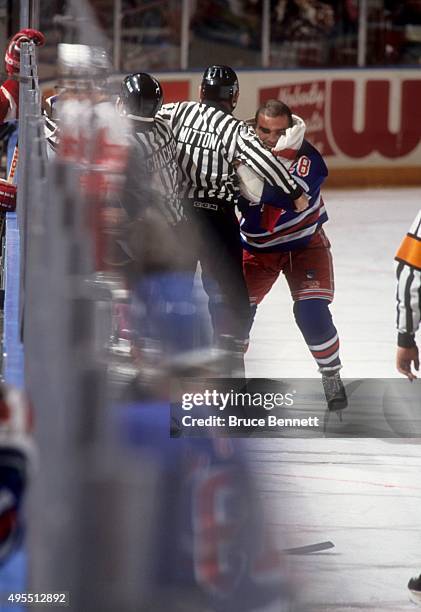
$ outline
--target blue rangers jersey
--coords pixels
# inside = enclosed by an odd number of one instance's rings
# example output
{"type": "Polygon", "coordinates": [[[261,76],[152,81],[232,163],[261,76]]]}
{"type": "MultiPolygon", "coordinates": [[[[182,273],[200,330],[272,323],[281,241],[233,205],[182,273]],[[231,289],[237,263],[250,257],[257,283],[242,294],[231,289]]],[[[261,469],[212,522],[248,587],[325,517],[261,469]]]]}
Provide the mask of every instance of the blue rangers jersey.
{"type": "Polygon", "coordinates": [[[321,194],[321,187],[328,174],[328,169],[321,155],[313,145],[305,139],[290,170],[295,180],[304,190],[309,199],[309,208],[299,213],[292,209],[290,198],[287,198],[281,189],[265,184],[261,200],[258,205],[250,203],[242,196],[237,205],[243,215],[240,224],[243,247],[251,252],[260,252],[287,251],[305,247],[322,224],[326,222],[328,218],[321,194]],[[264,221],[263,209],[267,209],[269,204],[273,227],[268,228],[264,221]]]}

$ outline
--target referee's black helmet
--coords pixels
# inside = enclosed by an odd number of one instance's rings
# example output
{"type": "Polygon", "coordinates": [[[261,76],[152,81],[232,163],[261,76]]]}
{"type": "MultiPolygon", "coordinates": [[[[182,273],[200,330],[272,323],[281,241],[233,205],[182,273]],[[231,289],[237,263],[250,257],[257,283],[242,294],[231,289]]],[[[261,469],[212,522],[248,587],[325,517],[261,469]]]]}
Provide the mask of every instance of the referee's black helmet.
{"type": "Polygon", "coordinates": [[[235,72],[231,67],[224,65],[210,65],[205,71],[203,75],[200,92],[201,100],[206,100],[218,102],[226,102],[232,109],[236,106],[239,90],[238,78],[235,72]]]}
{"type": "Polygon", "coordinates": [[[134,73],[124,78],[121,87],[119,102],[125,116],[132,119],[148,121],[152,121],[156,114],[162,106],[163,96],[162,88],[159,82],[153,77],[147,73],[134,73]]]}

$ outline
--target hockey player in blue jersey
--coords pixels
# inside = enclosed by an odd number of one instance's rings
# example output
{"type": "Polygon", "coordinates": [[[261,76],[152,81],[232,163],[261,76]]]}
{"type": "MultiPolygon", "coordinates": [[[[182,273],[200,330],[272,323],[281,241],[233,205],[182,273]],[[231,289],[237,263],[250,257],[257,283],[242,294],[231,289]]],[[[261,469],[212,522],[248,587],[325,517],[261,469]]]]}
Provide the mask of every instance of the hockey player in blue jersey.
{"type": "Polygon", "coordinates": [[[292,114],[288,106],[277,100],[269,100],[258,109],[255,118],[255,130],[262,142],[276,155],[282,157],[284,164],[289,162],[290,170],[296,182],[302,186],[309,200],[309,208],[302,212],[296,212],[279,189],[262,183],[257,184],[249,169],[242,167],[238,169],[245,196],[240,199],[239,206],[242,213],[241,234],[244,250],[243,267],[254,317],[258,305],[269,291],[281,272],[285,275],[294,303],[293,309],[296,322],[321,372],[329,410],[341,410],[347,406],[346,393],[339,374],[341,363],[339,355],[339,339],[329,308],[334,296],[333,267],[329,241],[322,226],[328,219],[320,189],[329,172],[321,155],[311,143],[304,139],[305,125],[300,118],[292,114]]]}

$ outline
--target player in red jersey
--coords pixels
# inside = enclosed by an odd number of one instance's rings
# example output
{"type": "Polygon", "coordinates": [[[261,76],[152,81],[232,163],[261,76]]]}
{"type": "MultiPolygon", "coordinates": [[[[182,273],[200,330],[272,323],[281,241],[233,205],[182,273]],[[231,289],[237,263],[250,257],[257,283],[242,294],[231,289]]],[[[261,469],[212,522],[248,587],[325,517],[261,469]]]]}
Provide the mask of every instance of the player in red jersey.
{"type": "MultiPolygon", "coordinates": [[[[14,77],[20,72],[20,56],[21,44],[25,42],[32,42],[41,47],[45,42],[45,36],[37,30],[31,29],[23,29],[12,37],[7,47],[5,55],[5,68],[9,78],[4,82],[0,88],[0,123],[11,121],[17,119],[18,115],[19,95],[19,81],[14,77]]],[[[16,205],[16,186],[11,181],[0,179],[0,211],[6,212],[15,210],[16,205]]]]}

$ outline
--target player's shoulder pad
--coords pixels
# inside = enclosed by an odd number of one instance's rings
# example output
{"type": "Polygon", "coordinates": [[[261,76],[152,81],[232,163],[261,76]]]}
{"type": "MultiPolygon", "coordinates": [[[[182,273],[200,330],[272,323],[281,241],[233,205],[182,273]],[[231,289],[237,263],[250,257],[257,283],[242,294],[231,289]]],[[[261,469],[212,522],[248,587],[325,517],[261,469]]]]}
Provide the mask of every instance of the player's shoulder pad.
{"type": "Polygon", "coordinates": [[[302,145],[298,152],[295,164],[295,174],[304,178],[312,174],[316,174],[321,177],[328,177],[328,168],[320,152],[308,141],[304,140],[302,145]]]}

